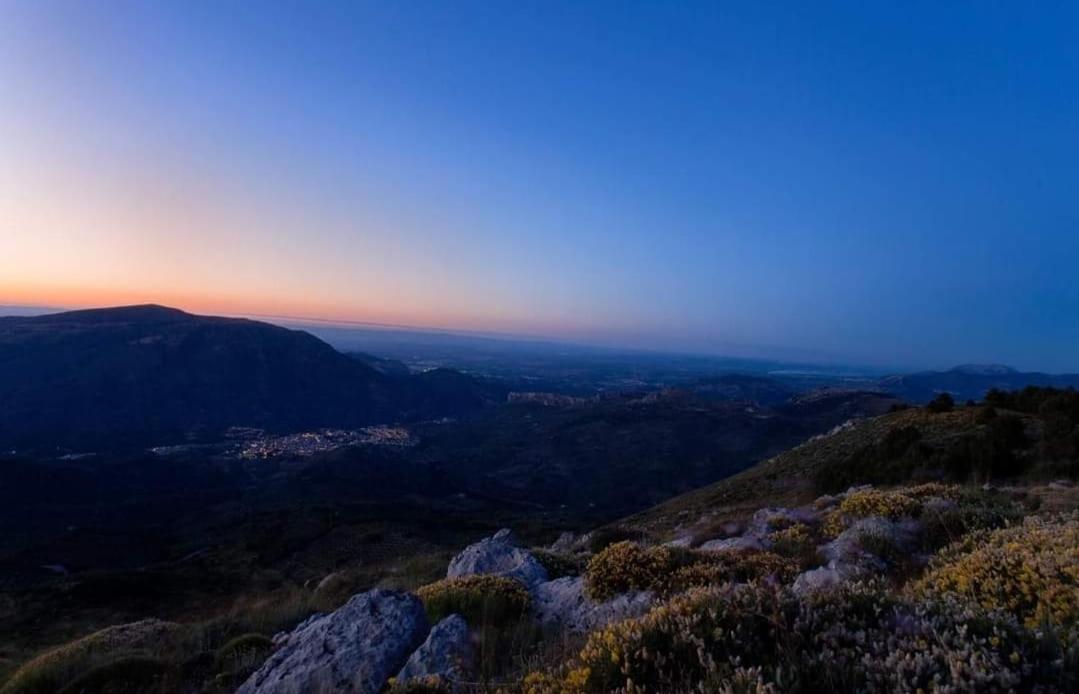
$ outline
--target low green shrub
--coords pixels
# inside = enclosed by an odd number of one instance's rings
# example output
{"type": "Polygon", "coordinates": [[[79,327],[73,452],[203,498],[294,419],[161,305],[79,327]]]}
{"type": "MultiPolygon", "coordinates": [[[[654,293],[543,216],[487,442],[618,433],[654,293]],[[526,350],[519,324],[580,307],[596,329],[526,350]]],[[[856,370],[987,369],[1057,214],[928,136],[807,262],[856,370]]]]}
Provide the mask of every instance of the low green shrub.
{"type": "Polygon", "coordinates": [[[583,572],[587,563],[587,558],[571,554],[555,552],[545,549],[538,548],[530,550],[532,554],[545,568],[551,580],[568,576],[580,576],[583,572]]]}
{"type": "Polygon", "coordinates": [[[801,568],[805,569],[820,565],[822,561],[817,549],[818,544],[808,526],[804,524],[795,524],[783,529],[772,532],[769,536],[772,546],[772,552],[794,562],[801,568]]]}
{"type": "Polygon", "coordinates": [[[607,526],[596,529],[587,535],[588,552],[595,554],[614,544],[626,541],[642,542],[647,539],[644,532],[639,530],[617,526],[607,526]]]}
{"type": "Polygon", "coordinates": [[[168,666],[160,660],[146,656],[132,655],[107,662],[92,668],[60,689],[56,694],[141,694],[151,691],[162,691],[168,666]]]}
{"type": "Polygon", "coordinates": [[[623,593],[636,590],[647,590],[663,595],[672,595],[692,588],[734,581],[742,582],[774,577],[783,582],[789,581],[798,573],[798,563],[769,551],[737,550],[717,552],[690,550],[665,546],[644,547],[630,542],[623,542],[612,545],[592,558],[585,573],[586,592],[593,600],[602,601],[623,593]]]}
{"type": "Polygon", "coordinates": [[[226,663],[230,661],[247,658],[253,653],[264,653],[273,649],[273,640],[264,635],[256,633],[250,633],[231,639],[215,652],[215,658],[218,663],[226,663]]]}
{"type": "Polygon", "coordinates": [[[955,505],[938,508],[930,506],[924,507],[920,518],[922,529],[921,537],[924,550],[935,551],[952,543],[973,532],[999,528],[1019,521],[1024,514],[1023,507],[1001,494],[968,488],[962,490],[953,500],[955,505]]]}
{"type": "Polygon", "coordinates": [[[0,689],[1,694],[39,694],[52,693],[96,667],[130,656],[146,657],[177,652],[187,629],[178,624],[156,620],[145,620],[139,622],[109,627],[46,652],[23,664],[0,689]]]}
{"type": "Polygon", "coordinates": [[[489,575],[470,576],[444,579],[420,588],[416,593],[423,603],[429,619],[435,623],[454,613],[462,615],[470,625],[478,626],[487,624],[501,626],[519,621],[531,607],[531,596],[523,584],[511,578],[489,575]]]}
{"type": "Polygon", "coordinates": [[[940,393],[926,405],[926,410],[933,413],[943,413],[950,412],[954,409],[955,401],[952,395],[947,392],[940,393]]]}
{"type": "Polygon", "coordinates": [[[250,633],[232,639],[219,648],[214,655],[214,665],[218,675],[223,675],[231,682],[238,684],[244,680],[262,664],[273,650],[273,641],[264,635],[256,633],[250,633]]]}
{"type": "Polygon", "coordinates": [[[415,678],[402,683],[391,678],[386,689],[386,694],[452,694],[453,690],[440,676],[435,675],[415,678]]]}

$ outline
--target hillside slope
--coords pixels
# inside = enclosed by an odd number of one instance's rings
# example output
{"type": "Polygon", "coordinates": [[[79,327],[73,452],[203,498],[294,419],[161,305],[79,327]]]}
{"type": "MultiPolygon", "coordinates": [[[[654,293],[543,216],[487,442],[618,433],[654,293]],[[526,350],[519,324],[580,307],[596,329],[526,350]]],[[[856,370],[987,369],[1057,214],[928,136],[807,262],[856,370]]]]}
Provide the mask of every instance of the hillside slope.
{"type": "Polygon", "coordinates": [[[472,381],[391,376],[340,353],[312,335],[250,320],[197,316],[164,307],[149,305],[0,319],[0,444],[10,447],[38,444],[95,446],[211,436],[230,426],[248,426],[283,431],[315,426],[351,426],[414,417],[448,414],[449,406],[468,409],[484,404],[472,381]]]}
{"type": "Polygon", "coordinates": [[[947,479],[981,481],[1028,473],[1045,478],[1076,475],[1076,425],[1051,413],[1005,411],[982,405],[937,414],[921,408],[908,409],[857,422],[812,439],[727,479],[672,499],[625,520],[622,525],[662,536],[706,516],[716,523],[735,518],[743,518],[762,506],[792,506],[808,503],[820,495],[862,483],[896,483],[917,480],[947,479]]]}

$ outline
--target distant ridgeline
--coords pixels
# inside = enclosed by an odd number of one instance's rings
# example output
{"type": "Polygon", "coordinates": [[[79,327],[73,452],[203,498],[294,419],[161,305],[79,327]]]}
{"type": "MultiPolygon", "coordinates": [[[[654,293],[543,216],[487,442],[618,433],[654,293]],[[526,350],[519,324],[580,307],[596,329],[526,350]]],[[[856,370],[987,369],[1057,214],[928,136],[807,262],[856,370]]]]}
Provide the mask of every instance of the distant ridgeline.
{"type": "Polygon", "coordinates": [[[1004,365],[962,365],[947,371],[918,373],[886,377],[879,381],[879,388],[910,402],[921,403],[927,402],[940,393],[947,392],[958,400],[982,400],[991,389],[1006,391],[1020,389],[1030,386],[1065,388],[1079,388],[1079,374],[1049,374],[1037,372],[1020,372],[1004,365]]]}
{"type": "Polygon", "coordinates": [[[250,320],[198,316],[159,306],[149,305],[0,319],[0,446],[7,448],[47,445],[88,446],[135,445],[215,437],[230,426],[251,426],[281,432],[317,426],[351,426],[443,416],[470,411],[505,399],[505,393],[454,371],[438,370],[419,375],[404,374],[385,361],[372,363],[345,355],[308,333],[250,320]]]}

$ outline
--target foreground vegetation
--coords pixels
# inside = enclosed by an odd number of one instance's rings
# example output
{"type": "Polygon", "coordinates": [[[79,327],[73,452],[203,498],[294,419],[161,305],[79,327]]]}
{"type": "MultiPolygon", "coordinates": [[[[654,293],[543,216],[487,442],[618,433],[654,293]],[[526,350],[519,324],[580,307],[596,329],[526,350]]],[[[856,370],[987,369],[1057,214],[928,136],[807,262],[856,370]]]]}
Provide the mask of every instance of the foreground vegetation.
{"type": "MultiPolygon", "coordinates": [[[[1049,519],[1031,518],[1017,526],[975,533],[939,552],[922,578],[901,586],[882,580],[855,582],[833,591],[800,594],[781,580],[724,581],[683,591],[639,619],[623,621],[591,634],[583,648],[567,662],[529,674],[521,685],[525,692],[617,692],[940,691],[1074,691],[1079,684],[1079,514],[1049,519]]],[[[639,567],[626,565],[623,574],[635,577],[639,567]]]]}
{"type": "MultiPolygon", "coordinates": [[[[1054,477],[1075,478],[1079,456],[1079,394],[1030,388],[1018,394],[990,394],[991,405],[903,410],[813,441],[720,485],[680,498],[624,524],[592,533],[572,547],[533,552],[552,577],[582,575],[586,596],[599,602],[642,590],[655,596],[654,606],[641,616],[612,623],[580,636],[546,633],[532,620],[533,599],[526,587],[509,578],[480,575],[434,581],[446,565],[442,556],[395,586],[415,590],[432,621],[462,613],[473,630],[479,657],[473,681],[452,683],[457,690],[545,693],[654,692],[1079,691],[1079,488],[1054,477]],[[855,536],[866,570],[826,589],[806,588],[805,576],[835,563],[824,552],[855,536]],[[763,545],[710,547],[703,541],[727,537],[761,516],[763,545]],[[875,528],[900,528],[917,526],[908,543],[875,528]],[[791,506],[787,509],[758,509],[766,504],[791,506]]],[[[181,623],[149,620],[103,630],[41,654],[18,667],[0,688],[0,693],[232,691],[273,651],[272,636],[316,611],[333,610],[362,584],[345,570],[313,586],[263,596],[215,618],[181,623]]],[[[396,685],[394,691],[449,691],[450,683],[435,681],[396,685]]]]}

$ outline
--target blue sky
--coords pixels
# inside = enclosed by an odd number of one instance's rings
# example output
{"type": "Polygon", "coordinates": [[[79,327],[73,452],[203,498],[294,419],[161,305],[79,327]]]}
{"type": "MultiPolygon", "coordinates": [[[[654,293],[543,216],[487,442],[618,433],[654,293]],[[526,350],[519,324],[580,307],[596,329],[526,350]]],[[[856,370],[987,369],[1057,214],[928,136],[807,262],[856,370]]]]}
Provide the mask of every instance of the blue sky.
{"type": "Polygon", "coordinates": [[[314,316],[544,336],[613,345],[918,367],[993,360],[1045,370],[1079,370],[1079,6],[1067,3],[581,3],[454,3],[25,2],[0,2],[0,100],[0,146],[11,154],[0,158],[0,303],[90,304],[151,300],[204,310],[314,316]]]}

